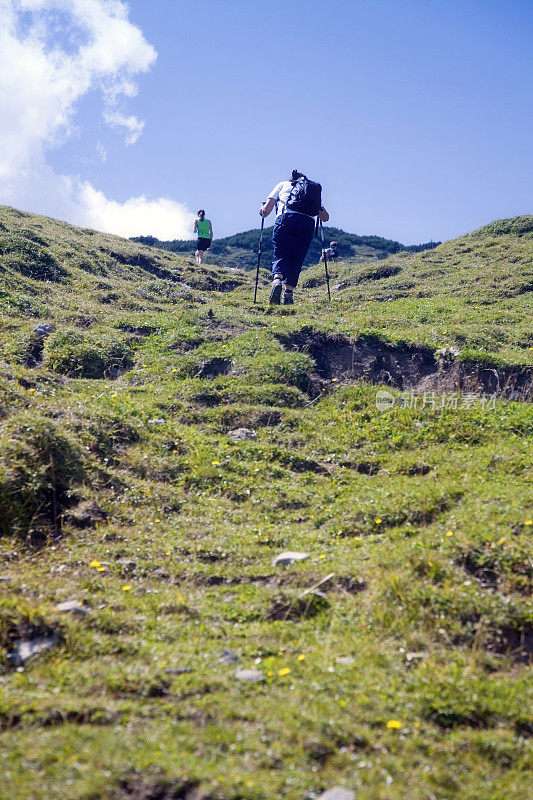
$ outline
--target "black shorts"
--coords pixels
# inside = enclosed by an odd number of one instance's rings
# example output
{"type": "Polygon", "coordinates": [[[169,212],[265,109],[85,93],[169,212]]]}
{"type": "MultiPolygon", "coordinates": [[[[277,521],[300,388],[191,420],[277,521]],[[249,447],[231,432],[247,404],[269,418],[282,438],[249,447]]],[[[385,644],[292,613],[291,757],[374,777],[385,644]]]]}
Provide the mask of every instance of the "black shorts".
{"type": "Polygon", "coordinates": [[[197,250],[201,251],[205,251],[210,248],[211,243],[211,239],[200,237],[199,237],[197,241],[197,250]]]}

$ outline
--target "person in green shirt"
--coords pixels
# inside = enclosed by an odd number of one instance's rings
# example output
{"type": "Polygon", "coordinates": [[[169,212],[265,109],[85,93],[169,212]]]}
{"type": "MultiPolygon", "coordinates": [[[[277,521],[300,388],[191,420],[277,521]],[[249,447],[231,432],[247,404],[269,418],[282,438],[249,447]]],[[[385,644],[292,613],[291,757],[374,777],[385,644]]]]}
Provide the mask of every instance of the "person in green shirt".
{"type": "Polygon", "coordinates": [[[196,255],[196,261],[198,265],[204,264],[203,263],[205,251],[210,247],[213,236],[213,233],[211,221],[205,218],[205,210],[199,210],[197,219],[195,220],[194,227],[194,233],[198,234],[196,255]]]}

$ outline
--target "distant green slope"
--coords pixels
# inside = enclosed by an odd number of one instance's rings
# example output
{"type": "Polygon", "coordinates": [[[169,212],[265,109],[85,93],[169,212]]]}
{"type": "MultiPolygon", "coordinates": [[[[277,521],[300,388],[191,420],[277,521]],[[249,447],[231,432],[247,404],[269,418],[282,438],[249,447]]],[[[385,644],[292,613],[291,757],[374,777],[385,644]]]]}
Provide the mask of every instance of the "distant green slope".
{"type": "MultiPolygon", "coordinates": [[[[356,257],[365,260],[383,259],[388,255],[402,251],[411,252],[430,249],[440,244],[434,242],[418,245],[406,246],[398,242],[377,236],[360,236],[348,233],[338,228],[326,226],[324,230],[324,239],[327,245],[332,241],[337,241],[340,259],[356,257]]],[[[258,228],[227,237],[214,240],[208,254],[207,262],[222,266],[249,270],[256,269],[259,238],[260,232],[258,228]]],[[[152,236],[134,237],[133,241],[179,253],[194,253],[195,241],[161,241],[152,236]]],[[[263,266],[269,265],[272,259],[272,226],[264,230],[263,243],[263,266]]],[[[321,243],[318,237],[314,237],[305,261],[305,267],[319,262],[321,251],[321,243]]]]}
{"type": "MultiPolygon", "coordinates": [[[[448,296],[470,297],[472,302],[490,304],[521,295],[527,296],[533,289],[533,216],[524,216],[495,222],[466,235],[439,245],[427,252],[412,253],[401,251],[391,255],[384,263],[374,267],[361,264],[358,258],[346,259],[343,264],[336,265],[335,274],[350,298],[396,299],[414,295],[419,297],[448,296]]],[[[322,268],[316,266],[305,272],[304,283],[318,285],[325,281],[322,268]]]]}

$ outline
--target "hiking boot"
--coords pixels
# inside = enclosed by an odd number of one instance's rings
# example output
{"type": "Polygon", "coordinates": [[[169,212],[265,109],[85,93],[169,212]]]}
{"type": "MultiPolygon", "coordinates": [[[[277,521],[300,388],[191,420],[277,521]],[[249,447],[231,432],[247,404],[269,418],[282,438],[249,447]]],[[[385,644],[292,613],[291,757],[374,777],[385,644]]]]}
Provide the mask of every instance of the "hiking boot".
{"type": "Polygon", "coordinates": [[[282,284],[279,279],[275,279],[272,283],[272,286],[269,300],[270,304],[280,304],[282,289],[282,284]]]}
{"type": "Polygon", "coordinates": [[[284,305],[290,305],[294,304],[293,293],[292,291],[288,292],[287,291],[283,294],[282,303],[284,305]]]}

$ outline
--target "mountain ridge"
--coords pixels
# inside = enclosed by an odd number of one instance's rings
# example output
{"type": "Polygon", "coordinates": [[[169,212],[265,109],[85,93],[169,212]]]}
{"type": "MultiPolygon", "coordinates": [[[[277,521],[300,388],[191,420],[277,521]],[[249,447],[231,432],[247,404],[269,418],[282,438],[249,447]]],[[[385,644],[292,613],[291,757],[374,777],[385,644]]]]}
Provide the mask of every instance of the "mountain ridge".
{"type": "MultiPolygon", "coordinates": [[[[357,257],[366,260],[376,260],[401,251],[414,252],[431,249],[441,242],[432,242],[419,245],[404,245],[398,242],[374,235],[362,236],[348,233],[336,227],[324,226],[324,240],[327,247],[331,241],[337,241],[340,259],[357,257]]],[[[213,263],[222,266],[232,266],[249,270],[256,269],[260,229],[254,229],[214,240],[207,254],[206,263],[213,263]]],[[[179,240],[163,241],[151,236],[132,237],[132,241],[178,253],[190,253],[195,251],[195,240],[179,240]]],[[[317,263],[321,254],[321,240],[314,236],[304,263],[304,268],[317,263]]],[[[263,233],[263,264],[267,265],[272,258],[272,227],[266,227],[263,233]]]]}

